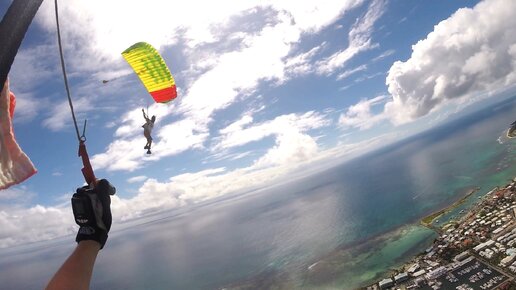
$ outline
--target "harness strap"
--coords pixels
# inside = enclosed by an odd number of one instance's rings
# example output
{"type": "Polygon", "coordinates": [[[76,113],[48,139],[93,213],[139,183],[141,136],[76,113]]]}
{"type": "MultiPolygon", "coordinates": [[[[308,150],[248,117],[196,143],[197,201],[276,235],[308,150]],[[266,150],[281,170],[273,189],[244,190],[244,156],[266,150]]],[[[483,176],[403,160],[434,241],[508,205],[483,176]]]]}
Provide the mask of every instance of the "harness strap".
{"type": "Polygon", "coordinates": [[[90,185],[95,184],[96,178],[93,171],[89,158],[86,148],[84,139],[83,141],[82,139],[79,144],[78,156],[81,157],[83,163],[83,167],[81,170],[86,182],[90,185]]]}
{"type": "Polygon", "coordinates": [[[0,46],[0,91],[2,90],[15,57],[27,30],[43,0],[14,0],[3,17],[2,21],[0,23],[0,38],[2,42],[0,46]]]}

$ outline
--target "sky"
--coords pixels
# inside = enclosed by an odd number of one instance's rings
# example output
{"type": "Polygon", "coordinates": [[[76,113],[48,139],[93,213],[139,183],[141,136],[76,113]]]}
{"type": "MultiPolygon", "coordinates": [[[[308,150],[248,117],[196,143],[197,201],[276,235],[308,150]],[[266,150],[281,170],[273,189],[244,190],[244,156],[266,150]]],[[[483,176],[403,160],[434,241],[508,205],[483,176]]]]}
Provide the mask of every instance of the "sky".
{"type": "MultiPolygon", "coordinates": [[[[503,0],[413,1],[390,0],[292,1],[132,1],[68,0],[60,4],[60,21],[66,66],[79,128],[87,118],[86,144],[97,177],[109,179],[117,188],[117,195],[112,198],[113,230],[124,221],[137,219],[151,213],[197,204],[214,198],[247,192],[300,178],[444,123],[478,108],[514,95],[516,76],[516,2],[503,0]],[[176,81],[179,97],[169,104],[155,104],[121,54],[124,49],[139,41],[148,42],[160,51],[176,81]],[[141,108],[157,117],[152,154],[145,155],[141,108]]],[[[77,141],[67,101],[59,59],[53,1],[45,0],[40,8],[20,48],[10,73],[10,85],[18,100],[13,124],[17,140],[39,172],[22,184],[0,191],[0,248],[47,240],[76,233],[69,200],[75,189],[83,184],[77,141]]],[[[11,1],[1,0],[0,11],[3,15],[11,1]]]]}

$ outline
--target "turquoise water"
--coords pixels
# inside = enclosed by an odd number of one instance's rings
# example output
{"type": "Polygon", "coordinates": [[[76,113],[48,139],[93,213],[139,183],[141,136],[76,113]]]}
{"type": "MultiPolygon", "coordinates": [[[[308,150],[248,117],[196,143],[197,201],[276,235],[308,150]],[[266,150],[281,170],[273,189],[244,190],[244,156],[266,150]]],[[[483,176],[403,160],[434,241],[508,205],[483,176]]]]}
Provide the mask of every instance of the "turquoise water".
{"type": "Polygon", "coordinates": [[[328,257],[317,262],[316,266],[309,270],[307,276],[308,278],[300,288],[311,289],[350,289],[356,287],[363,286],[370,282],[378,280],[392,269],[406,262],[411,257],[419,253],[429,246],[432,241],[436,236],[434,232],[426,228],[413,225],[409,225],[388,233],[347,249],[337,250],[331,253],[328,257]]]}
{"type": "Polygon", "coordinates": [[[516,175],[516,169],[513,165],[516,158],[516,140],[499,137],[504,135],[508,125],[516,114],[513,101],[503,112],[497,107],[490,108],[442,128],[427,132],[408,141],[362,158],[342,167],[359,173],[362,178],[351,184],[348,178],[345,186],[366,196],[346,201],[350,208],[369,208],[369,212],[357,214],[358,220],[352,224],[343,243],[346,244],[356,240],[364,242],[367,246],[363,244],[333,252],[332,257],[318,260],[332,264],[324,272],[333,274],[325,281],[312,274],[314,283],[304,283],[303,287],[309,289],[352,289],[377,280],[391,269],[409,260],[412,255],[425,249],[432,241],[435,236],[432,232],[417,225],[420,218],[459,199],[472,189],[481,187],[476,193],[455,211],[449,214],[448,218],[454,217],[462,209],[472,205],[481,196],[496,186],[504,185],[516,175]]]}
{"type": "MultiPolygon", "coordinates": [[[[352,289],[373,281],[406,261],[429,245],[435,236],[433,232],[417,225],[420,218],[459,199],[471,188],[480,187],[478,195],[484,194],[495,186],[506,184],[508,180],[516,175],[514,148],[516,139],[498,141],[516,114],[515,98],[503,106],[491,107],[462,119],[305,179],[257,193],[212,203],[186,210],[169,212],[135,223],[122,231],[113,232],[95,267],[92,289],[218,289],[225,287],[232,289],[352,289]]],[[[74,247],[72,236],[66,239],[35,246],[27,253],[0,252],[0,279],[3,289],[41,289],[74,247]]]]}

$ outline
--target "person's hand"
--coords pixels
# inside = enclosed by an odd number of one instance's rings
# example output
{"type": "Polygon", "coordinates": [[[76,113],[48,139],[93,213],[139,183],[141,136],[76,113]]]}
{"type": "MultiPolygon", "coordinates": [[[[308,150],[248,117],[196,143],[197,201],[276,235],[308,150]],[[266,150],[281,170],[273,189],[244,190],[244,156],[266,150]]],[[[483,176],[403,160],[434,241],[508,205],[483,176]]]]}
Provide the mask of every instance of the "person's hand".
{"type": "Polygon", "coordinates": [[[72,198],[72,207],[76,223],[80,226],[76,239],[78,243],[84,240],[92,240],[96,241],[100,244],[102,249],[105,245],[112,222],[112,218],[110,206],[110,195],[114,194],[117,190],[105,179],[100,179],[92,190],[88,185],[78,189],[72,198]]]}

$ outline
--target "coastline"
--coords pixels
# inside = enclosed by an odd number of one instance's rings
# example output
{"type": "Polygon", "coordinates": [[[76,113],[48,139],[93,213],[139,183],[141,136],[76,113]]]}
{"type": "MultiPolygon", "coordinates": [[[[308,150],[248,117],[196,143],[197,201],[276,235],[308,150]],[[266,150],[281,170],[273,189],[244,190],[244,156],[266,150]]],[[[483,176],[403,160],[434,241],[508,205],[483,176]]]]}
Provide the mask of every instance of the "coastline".
{"type": "Polygon", "coordinates": [[[444,215],[450,212],[461,205],[471,197],[471,195],[472,195],[480,190],[480,186],[479,188],[478,186],[473,189],[469,190],[467,194],[463,197],[457,201],[444,208],[432,213],[428,216],[424,217],[420,220],[420,224],[423,226],[433,230],[440,234],[442,233],[442,229],[439,227],[433,225],[434,222],[444,215]]]}
{"type": "Polygon", "coordinates": [[[416,218],[407,224],[365,239],[358,240],[350,244],[340,246],[326,254],[304,263],[303,267],[285,268],[268,268],[255,275],[226,284],[218,289],[231,290],[254,289],[252,285],[259,285],[266,288],[259,289],[315,289],[322,290],[345,289],[364,289],[383,278],[394,276],[405,271],[415,259],[422,258],[427,254],[425,250],[432,246],[440,236],[437,225],[429,227],[421,225],[422,220],[434,215],[433,219],[440,218],[453,211],[466,204],[468,209],[456,220],[466,217],[471,210],[494,190],[489,191],[492,187],[498,188],[502,182],[488,185],[482,184],[487,192],[480,194],[474,194],[479,192],[479,187],[474,185],[464,189],[462,196],[451,204],[422,218],[416,218]]]}
{"type": "MultiPolygon", "coordinates": [[[[400,266],[392,269],[386,273],[373,284],[370,283],[355,289],[378,289],[379,279],[386,278],[381,281],[390,279],[394,282],[394,276],[404,273],[409,273],[408,277],[412,277],[416,273],[410,272],[410,268],[433,259],[437,256],[437,249],[446,248],[449,242],[443,243],[450,234],[456,229],[467,223],[472,224],[476,217],[478,221],[479,212],[483,211],[488,203],[492,203],[492,199],[498,201],[504,199],[509,199],[516,204],[516,176],[509,183],[504,186],[497,186],[483,195],[478,197],[480,200],[474,203],[464,212],[460,216],[458,220],[449,220],[440,226],[437,226],[433,224],[437,219],[457,208],[469,199],[480,187],[470,190],[464,197],[444,208],[424,217],[420,221],[420,225],[426,228],[433,230],[438,236],[433,242],[431,247],[414,255],[400,266]]],[[[507,284],[514,283],[516,274],[510,272],[506,269],[500,268],[498,264],[503,259],[497,255],[495,264],[472,251],[473,245],[477,244],[477,246],[487,243],[485,239],[470,243],[459,251],[454,248],[449,257],[454,257],[447,262],[460,263],[457,257],[463,255],[470,254],[470,259],[477,259],[492,269],[498,270],[508,280],[501,284],[507,284]]],[[[516,230],[516,222],[508,222],[499,233],[494,232],[492,238],[499,237],[503,237],[502,233],[507,233],[516,230]]],[[[440,266],[437,270],[441,269],[453,268],[454,263],[447,265],[442,265],[446,259],[438,259],[440,266]]],[[[429,279],[428,286],[437,285],[434,289],[438,289],[442,283],[429,279]]],[[[424,274],[416,284],[417,285],[423,281],[423,277],[428,278],[428,274],[424,274]]],[[[512,219],[516,219],[516,205],[513,205],[515,215],[512,219]]],[[[406,284],[400,283],[404,288],[406,284]]],[[[412,279],[417,281],[414,276],[412,279]]],[[[486,215],[490,215],[489,211],[486,215]]]]}

